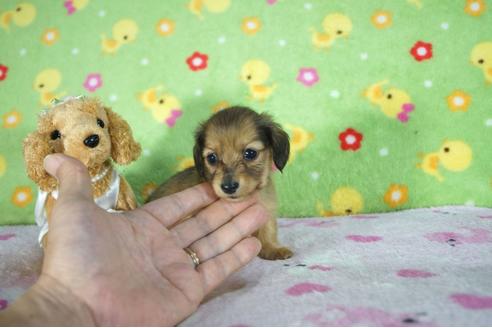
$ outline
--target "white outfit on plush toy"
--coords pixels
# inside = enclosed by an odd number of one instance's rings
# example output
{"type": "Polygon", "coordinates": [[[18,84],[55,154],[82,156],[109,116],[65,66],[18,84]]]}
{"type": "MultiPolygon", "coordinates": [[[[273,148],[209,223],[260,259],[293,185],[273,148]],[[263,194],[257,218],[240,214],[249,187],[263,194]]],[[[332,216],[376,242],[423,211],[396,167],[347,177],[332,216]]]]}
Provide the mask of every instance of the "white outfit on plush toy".
{"type": "MultiPolygon", "coordinates": [[[[120,179],[119,175],[114,168],[112,171],[112,176],[110,185],[107,191],[101,196],[95,199],[95,203],[100,207],[110,212],[116,212],[115,210],[119,193],[120,179]]],[[[41,227],[41,230],[38,237],[38,242],[42,248],[42,239],[48,231],[48,225],[45,205],[47,198],[50,193],[46,192],[39,189],[38,191],[38,195],[35,207],[35,218],[37,225],[41,227]]],[[[109,165],[105,170],[97,176],[92,178],[93,183],[103,178],[111,167],[109,165]]],[[[58,199],[58,190],[54,190],[51,195],[54,199],[58,199]]]]}

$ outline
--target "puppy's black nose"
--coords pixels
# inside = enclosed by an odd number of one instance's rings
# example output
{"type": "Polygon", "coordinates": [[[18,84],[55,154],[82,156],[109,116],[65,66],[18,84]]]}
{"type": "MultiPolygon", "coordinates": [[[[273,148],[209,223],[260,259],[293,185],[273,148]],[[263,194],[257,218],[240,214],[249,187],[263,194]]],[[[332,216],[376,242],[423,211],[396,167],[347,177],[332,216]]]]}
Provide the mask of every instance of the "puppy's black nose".
{"type": "Polygon", "coordinates": [[[99,136],[94,134],[95,135],[91,135],[84,140],[84,144],[88,147],[91,148],[95,148],[99,143],[99,136]]]}
{"type": "Polygon", "coordinates": [[[227,194],[232,194],[238,189],[239,185],[239,183],[238,182],[230,181],[231,182],[223,183],[221,185],[221,189],[227,194]]]}

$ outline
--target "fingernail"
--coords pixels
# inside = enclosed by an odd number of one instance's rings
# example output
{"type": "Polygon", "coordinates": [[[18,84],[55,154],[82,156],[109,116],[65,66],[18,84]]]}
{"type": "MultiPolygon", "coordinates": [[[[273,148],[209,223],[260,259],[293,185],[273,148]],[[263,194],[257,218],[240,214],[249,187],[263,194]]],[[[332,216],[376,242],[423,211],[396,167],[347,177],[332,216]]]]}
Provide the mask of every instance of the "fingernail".
{"type": "Polygon", "coordinates": [[[54,176],[63,160],[61,156],[58,154],[48,154],[44,159],[44,167],[47,172],[51,175],[54,176]]]}

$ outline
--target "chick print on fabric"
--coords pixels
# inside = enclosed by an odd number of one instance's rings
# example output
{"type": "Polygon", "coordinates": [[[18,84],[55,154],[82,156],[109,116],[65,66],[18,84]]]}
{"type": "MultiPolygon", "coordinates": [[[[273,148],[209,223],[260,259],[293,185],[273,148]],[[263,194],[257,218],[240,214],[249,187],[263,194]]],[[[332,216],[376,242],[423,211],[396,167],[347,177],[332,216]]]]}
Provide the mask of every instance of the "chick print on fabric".
{"type": "Polygon", "coordinates": [[[0,224],[32,223],[37,188],[26,175],[21,151],[23,138],[36,128],[37,116],[57,98],[80,95],[97,98],[128,121],[138,142],[142,145],[142,156],[134,164],[117,169],[130,182],[140,203],[164,180],[176,172],[193,165],[194,129],[212,114],[235,105],[247,106],[261,113],[270,113],[290,136],[290,158],[283,172],[274,172],[279,202],[279,215],[286,217],[353,215],[441,205],[492,206],[492,28],[492,2],[488,0],[456,0],[442,1],[420,0],[369,1],[349,0],[176,0],[156,1],[63,0],[46,2],[41,0],[3,0],[0,4],[0,134],[0,207],[3,211],[0,224]]]}

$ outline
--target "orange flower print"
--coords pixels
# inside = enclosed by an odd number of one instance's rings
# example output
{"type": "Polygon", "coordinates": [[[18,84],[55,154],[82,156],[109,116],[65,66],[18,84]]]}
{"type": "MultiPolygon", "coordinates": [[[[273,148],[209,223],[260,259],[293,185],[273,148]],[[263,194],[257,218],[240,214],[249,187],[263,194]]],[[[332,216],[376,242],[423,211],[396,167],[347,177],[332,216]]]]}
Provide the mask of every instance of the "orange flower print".
{"type": "Polygon", "coordinates": [[[386,11],[377,11],[372,15],[371,19],[371,23],[378,29],[382,29],[387,28],[392,25],[392,16],[390,12],[386,11]]]}
{"type": "Polygon", "coordinates": [[[466,3],[464,11],[469,15],[474,16],[479,16],[485,11],[486,7],[484,0],[467,0],[466,3]]]}
{"type": "Polygon", "coordinates": [[[11,200],[14,205],[23,208],[27,206],[27,205],[31,203],[33,198],[31,188],[26,186],[18,186],[20,187],[16,187],[12,195],[11,200]]]}
{"type": "Polygon", "coordinates": [[[261,28],[261,22],[258,18],[254,17],[248,17],[243,19],[242,23],[241,28],[244,33],[248,35],[253,35],[257,33],[261,28]]]}
{"type": "Polygon", "coordinates": [[[145,184],[142,189],[141,194],[144,199],[148,199],[148,198],[152,193],[158,186],[157,184],[153,182],[148,182],[150,183],[145,184]]]}
{"type": "Polygon", "coordinates": [[[461,111],[466,112],[471,102],[471,96],[464,92],[460,90],[457,90],[447,97],[447,103],[450,110],[454,112],[461,111]]]}
{"type": "Polygon", "coordinates": [[[408,199],[408,187],[404,185],[392,184],[388,189],[385,195],[384,196],[384,202],[389,206],[392,208],[395,208],[401,205],[406,203],[408,199]]]}
{"type": "Polygon", "coordinates": [[[226,101],[220,101],[220,102],[213,106],[211,111],[215,113],[230,107],[230,104],[226,101]]]}
{"type": "Polygon", "coordinates": [[[58,30],[59,29],[51,28],[45,30],[42,35],[41,40],[44,44],[50,46],[54,44],[59,40],[60,34],[58,30]]]}
{"type": "Polygon", "coordinates": [[[174,21],[167,19],[160,19],[156,26],[156,30],[159,35],[164,36],[168,36],[172,34],[173,33],[175,29],[175,25],[174,21]]]}
{"type": "Polygon", "coordinates": [[[16,111],[12,111],[12,112],[5,113],[2,117],[3,125],[4,128],[15,128],[20,123],[22,118],[21,113],[20,113],[16,111]]]}

